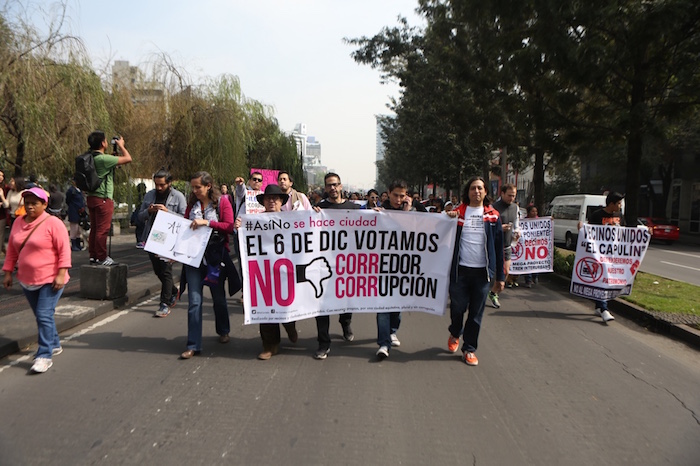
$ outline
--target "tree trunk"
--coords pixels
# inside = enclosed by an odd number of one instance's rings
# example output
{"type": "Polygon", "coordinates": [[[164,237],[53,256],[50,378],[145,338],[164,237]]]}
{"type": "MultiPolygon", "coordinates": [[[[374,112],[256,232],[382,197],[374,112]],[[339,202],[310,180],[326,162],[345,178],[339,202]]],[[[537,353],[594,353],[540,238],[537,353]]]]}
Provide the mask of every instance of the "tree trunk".
{"type": "Polygon", "coordinates": [[[23,175],[23,162],[25,155],[25,143],[23,133],[19,132],[17,136],[15,165],[14,176],[18,176],[18,177],[23,175]]]}
{"type": "Polygon", "coordinates": [[[535,149],[535,161],[533,171],[534,197],[534,204],[539,213],[544,213],[543,204],[544,206],[544,191],[545,187],[544,178],[544,149],[538,146],[535,149]]]}
{"type": "Polygon", "coordinates": [[[629,226],[637,225],[640,178],[645,115],[646,83],[646,73],[643,61],[645,47],[641,46],[634,68],[634,75],[630,99],[630,123],[627,150],[627,160],[625,206],[625,223],[629,226]]]}
{"type": "Polygon", "coordinates": [[[670,194],[671,186],[673,178],[674,167],[674,163],[670,162],[668,166],[664,166],[663,164],[659,166],[659,173],[661,177],[662,181],[662,201],[661,205],[663,206],[663,218],[669,218],[670,216],[667,212],[667,206],[668,198],[670,194]]]}
{"type": "Polygon", "coordinates": [[[626,186],[625,201],[625,223],[629,226],[633,226],[637,224],[638,210],[638,204],[640,180],[640,173],[642,149],[642,137],[638,129],[633,129],[630,133],[628,141],[627,160],[626,186]]]}
{"type": "Polygon", "coordinates": [[[544,110],[541,96],[538,91],[537,96],[537,106],[535,112],[535,145],[534,149],[535,155],[535,161],[533,169],[534,199],[534,203],[539,213],[543,214],[544,196],[545,183],[544,182],[544,152],[545,136],[543,133],[543,114],[544,110]]]}
{"type": "Polygon", "coordinates": [[[501,186],[507,182],[508,166],[508,160],[507,147],[504,147],[501,152],[501,177],[500,184],[501,186]]]}

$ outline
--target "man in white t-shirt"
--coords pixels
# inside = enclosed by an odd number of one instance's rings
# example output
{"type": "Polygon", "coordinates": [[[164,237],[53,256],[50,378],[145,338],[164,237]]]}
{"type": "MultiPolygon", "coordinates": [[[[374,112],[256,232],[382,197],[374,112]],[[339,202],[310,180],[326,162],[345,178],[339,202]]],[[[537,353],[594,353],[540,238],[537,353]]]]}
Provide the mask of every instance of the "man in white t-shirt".
{"type": "Polygon", "coordinates": [[[475,366],[479,363],[475,353],[491,279],[495,277],[495,289],[501,291],[504,286],[505,276],[503,258],[503,231],[498,211],[491,206],[488,197],[487,185],[481,177],[473,177],[467,182],[463,195],[462,203],[455,210],[448,212],[449,216],[458,218],[458,224],[455,249],[453,256],[449,291],[450,301],[451,324],[449,327],[448,350],[453,353],[458,350],[460,336],[463,335],[462,358],[467,365],[475,366]],[[468,310],[468,316],[465,324],[464,315],[468,310]]]}

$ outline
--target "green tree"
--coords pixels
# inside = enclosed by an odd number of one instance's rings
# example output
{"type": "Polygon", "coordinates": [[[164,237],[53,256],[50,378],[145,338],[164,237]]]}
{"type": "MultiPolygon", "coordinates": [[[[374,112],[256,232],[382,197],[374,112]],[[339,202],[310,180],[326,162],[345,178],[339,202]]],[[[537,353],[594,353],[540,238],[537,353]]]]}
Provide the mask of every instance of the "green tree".
{"type": "Polygon", "coordinates": [[[248,168],[264,168],[288,171],[294,180],[294,188],[301,192],[306,192],[308,188],[307,180],[303,168],[303,162],[300,155],[297,151],[297,146],[293,137],[284,133],[280,128],[277,120],[273,117],[272,109],[259,103],[249,106],[249,141],[247,153],[248,168]]]}
{"type": "Polygon", "coordinates": [[[0,14],[0,134],[0,146],[5,164],[13,166],[15,175],[35,173],[52,181],[62,182],[73,173],[75,155],[85,150],[87,134],[96,126],[106,127],[109,120],[99,79],[91,69],[80,39],[64,32],[65,4],[60,4],[58,12],[49,24],[48,32],[42,34],[27,20],[19,16],[10,17],[8,12],[0,14]]]}
{"type": "Polygon", "coordinates": [[[612,147],[621,142],[626,146],[626,172],[619,177],[626,180],[626,220],[628,224],[636,224],[645,136],[661,135],[665,126],[681,120],[694,112],[699,102],[697,92],[700,76],[697,66],[700,49],[700,4],[691,0],[648,1],[630,0],[579,2],[559,2],[543,0],[537,3],[541,19],[550,27],[545,47],[557,57],[555,71],[565,78],[566,86],[577,91],[576,119],[588,138],[612,147]]]}

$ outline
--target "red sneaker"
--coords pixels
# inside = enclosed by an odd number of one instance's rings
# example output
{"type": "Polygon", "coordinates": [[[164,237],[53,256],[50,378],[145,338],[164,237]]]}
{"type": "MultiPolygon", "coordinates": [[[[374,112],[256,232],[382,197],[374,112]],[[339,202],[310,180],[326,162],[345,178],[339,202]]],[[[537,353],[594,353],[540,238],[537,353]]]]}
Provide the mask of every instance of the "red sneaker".
{"type": "Polygon", "coordinates": [[[478,359],[475,354],[476,353],[470,352],[465,352],[463,358],[466,364],[472,366],[477,366],[478,364],[478,359]]]}
{"type": "Polygon", "coordinates": [[[448,339],[448,343],[447,347],[449,352],[453,353],[457,352],[459,345],[459,338],[455,338],[450,334],[449,338],[448,339]]]}

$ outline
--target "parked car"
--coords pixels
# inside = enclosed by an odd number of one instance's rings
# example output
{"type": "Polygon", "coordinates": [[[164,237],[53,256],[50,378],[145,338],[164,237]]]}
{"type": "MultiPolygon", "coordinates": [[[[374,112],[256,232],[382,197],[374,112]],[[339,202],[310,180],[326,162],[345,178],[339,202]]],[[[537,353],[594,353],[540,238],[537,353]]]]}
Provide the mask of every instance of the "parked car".
{"type": "Polygon", "coordinates": [[[641,217],[638,218],[639,224],[649,227],[652,231],[652,240],[659,241],[664,241],[668,244],[673,244],[674,242],[679,240],[679,227],[671,224],[668,220],[660,218],[641,217]]]}
{"type": "MultiPolygon", "coordinates": [[[[547,214],[551,216],[553,220],[554,238],[555,243],[563,243],[567,249],[575,249],[578,233],[578,222],[587,223],[591,213],[605,207],[606,195],[579,194],[574,195],[568,195],[556,196],[552,201],[547,214]]],[[[623,199],[622,210],[622,215],[624,215],[624,201],[623,199]]]]}

